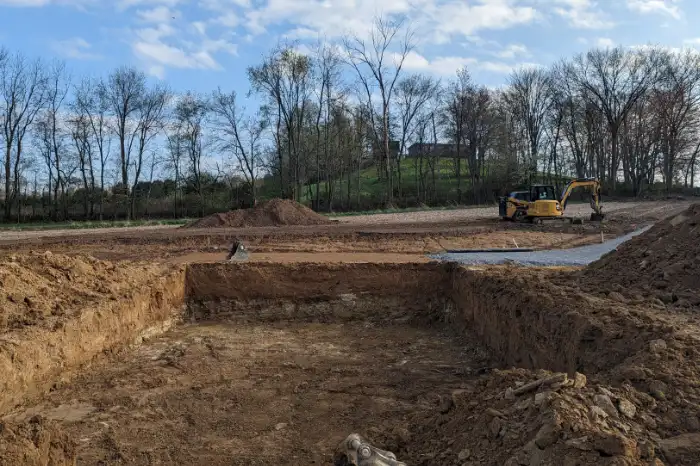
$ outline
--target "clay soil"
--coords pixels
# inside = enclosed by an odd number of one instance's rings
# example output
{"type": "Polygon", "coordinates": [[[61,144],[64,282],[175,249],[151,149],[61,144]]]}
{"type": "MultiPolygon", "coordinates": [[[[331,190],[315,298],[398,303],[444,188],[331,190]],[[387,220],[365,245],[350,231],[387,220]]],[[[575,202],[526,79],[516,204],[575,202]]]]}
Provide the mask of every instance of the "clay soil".
{"type": "Polygon", "coordinates": [[[291,225],[321,225],[330,223],[329,219],[313,211],[307,207],[292,200],[273,199],[259,204],[252,208],[236,210],[223,213],[219,213],[202,218],[188,224],[183,228],[204,228],[227,227],[235,228],[248,227],[257,227],[291,225]]]}
{"type": "Polygon", "coordinates": [[[411,219],[338,221],[327,225],[244,228],[194,228],[96,232],[62,237],[59,233],[0,239],[0,283],[8,305],[0,307],[0,350],[7,368],[32,367],[32,358],[41,356],[47,368],[39,383],[17,377],[0,418],[0,464],[126,464],[328,464],[337,441],[356,431],[411,465],[550,464],[662,465],[700,463],[700,351],[700,309],[687,293],[686,270],[695,274],[693,209],[680,224],[674,217],[689,208],[688,202],[657,202],[620,205],[603,225],[517,225],[488,217],[411,219]],[[593,243],[666,218],[646,236],[642,257],[634,248],[604,259],[589,272],[492,267],[468,270],[427,269],[425,254],[450,249],[505,247],[561,248],[593,243]],[[162,303],[181,293],[151,281],[186,264],[220,261],[236,237],[249,246],[253,262],[232,274],[214,267],[201,287],[215,290],[208,312],[223,310],[221,318],[190,320],[171,329],[152,326],[167,319],[162,303]],[[684,231],[679,249],[660,243],[671,227],[684,231]],[[401,300],[369,300],[354,308],[347,303],[363,295],[400,295],[401,300]],[[319,314],[330,295],[341,314],[319,314]],[[648,292],[659,277],[668,283],[664,295],[648,292]],[[141,305],[136,318],[115,305],[123,301],[131,308],[141,305]],[[676,270],[666,253],[690,263],[676,270]],[[31,341],[53,341],[39,352],[31,348],[31,341]],[[128,331],[111,340],[120,321],[128,331]],[[149,296],[143,303],[132,296],[139,290],[149,296]],[[647,269],[650,273],[636,280],[629,275],[647,269]],[[19,403],[20,387],[32,395],[19,403]],[[283,301],[264,301],[268,293],[283,301]]]}
{"type": "Polygon", "coordinates": [[[41,404],[16,416],[22,419],[38,413],[61,424],[65,432],[79,441],[78,464],[130,464],[137,465],[170,464],[235,465],[330,464],[334,444],[354,430],[393,442],[392,449],[407,433],[405,421],[418,412],[433,412],[437,401],[429,392],[457,390],[487,364],[487,355],[470,341],[433,330],[401,325],[389,327],[345,324],[272,324],[264,325],[213,323],[181,327],[50,393],[41,404]]]}

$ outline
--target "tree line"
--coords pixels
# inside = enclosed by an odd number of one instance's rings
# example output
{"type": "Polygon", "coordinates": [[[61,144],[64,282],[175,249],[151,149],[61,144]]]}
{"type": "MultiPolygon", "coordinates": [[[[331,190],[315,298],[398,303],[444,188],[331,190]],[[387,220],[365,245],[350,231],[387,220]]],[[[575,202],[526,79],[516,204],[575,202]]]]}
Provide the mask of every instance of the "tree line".
{"type": "Polygon", "coordinates": [[[3,166],[0,177],[4,221],[196,216],[251,204],[264,197],[282,197],[310,203],[317,209],[344,210],[402,205],[488,202],[511,189],[540,181],[559,185],[571,177],[599,177],[607,194],[638,196],[658,190],[666,194],[683,189],[694,190],[700,144],[700,55],[693,50],[673,51],[658,47],[594,49],[545,67],[515,68],[502,88],[492,89],[475,82],[468,69],[458,69],[452,79],[439,80],[430,73],[413,73],[404,66],[416,49],[409,23],[377,18],[368,36],[348,36],[339,43],[320,42],[311,48],[282,42],[247,70],[249,90],[262,105],[254,109],[243,108],[238,91],[217,89],[207,93],[175,93],[162,82],[151,83],[144,73],[132,67],[119,67],[103,78],[71,76],[64,63],[32,59],[0,47],[0,138],[3,166]]]}

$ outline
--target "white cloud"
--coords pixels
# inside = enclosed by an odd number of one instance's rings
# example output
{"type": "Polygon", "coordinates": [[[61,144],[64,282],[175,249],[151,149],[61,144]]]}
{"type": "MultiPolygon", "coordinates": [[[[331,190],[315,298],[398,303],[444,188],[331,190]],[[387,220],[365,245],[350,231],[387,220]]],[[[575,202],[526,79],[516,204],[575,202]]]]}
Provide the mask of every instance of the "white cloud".
{"type": "Polygon", "coordinates": [[[381,3],[376,0],[269,0],[260,7],[247,10],[242,24],[254,34],[264,33],[269,26],[293,24],[293,28],[305,34],[333,38],[352,32],[364,36],[368,34],[376,15],[387,17],[406,16],[416,31],[416,39],[444,43],[456,36],[464,37],[473,35],[478,31],[505,29],[518,25],[531,23],[536,17],[535,7],[524,5],[514,0],[480,0],[467,2],[455,0],[386,0],[381,3]]]}
{"type": "Polygon", "coordinates": [[[627,0],[627,7],[631,10],[642,14],[657,13],[666,14],[676,19],[681,19],[681,11],[678,5],[680,0],[627,0]]]}
{"type": "Polygon", "coordinates": [[[614,48],[616,44],[614,43],[616,42],[611,39],[606,37],[601,37],[596,40],[596,45],[601,48],[614,48]]]}
{"type": "Polygon", "coordinates": [[[158,6],[152,9],[144,10],[138,10],[137,13],[138,16],[142,21],[154,23],[166,23],[179,17],[179,12],[172,10],[166,6],[158,6]]]}
{"type": "Polygon", "coordinates": [[[590,0],[553,0],[560,5],[554,8],[555,13],[567,19],[570,25],[575,28],[584,29],[604,29],[614,27],[614,22],[608,19],[604,12],[600,10],[597,3],[590,0]]]}
{"type": "Polygon", "coordinates": [[[511,59],[515,58],[519,56],[529,56],[530,54],[526,46],[521,44],[510,44],[504,48],[500,51],[496,53],[496,56],[506,59],[511,59]]]}
{"type": "Polygon", "coordinates": [[[430,59],[416,52],[410,52],[407,56],[404,62],[404,69],[411,71],[424,72],[434,74],[440,76],[451,76],[455,74],[458,69],[466,67],[470,70],[475,70],[506,74],[512,72],[514,68],[523,66],[523,64],[514,65],[501,62],[491,61],[482,61],[472,57],[450,56],[440,56],[430,59]]]}
{"type": "Polygon", "coordinates": [[[80,37],[75,37],[69,39],[56,41],[51,44],[51,48],[57,53],[64,57],[68,58],[84,60],[88,60],[101,59],[100,55],[91,51],[92,45],[84,39],[80,37]]]}

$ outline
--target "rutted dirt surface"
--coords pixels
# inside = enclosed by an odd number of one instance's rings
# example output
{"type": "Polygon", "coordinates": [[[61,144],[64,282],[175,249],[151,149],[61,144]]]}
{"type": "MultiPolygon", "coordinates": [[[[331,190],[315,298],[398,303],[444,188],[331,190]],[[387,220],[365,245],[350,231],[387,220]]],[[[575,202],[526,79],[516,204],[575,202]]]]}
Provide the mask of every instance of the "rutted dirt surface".
{"type": "Polygon", "coordinates": [[[304,464],[329,464],[335,444],[353,430],[361,431],[373,438],[401,440],[405,435],[405,420],[416,413],[434,410],[437,400],[432,391],[457,389],[487,364],[487,356],[470,342],[433,330],[401,325],[390,326],[353,324],[279,324],[256,325],[215,323],[181,327],[51,393],[42,404],[23,414],[30,417],[34,411],[60,421],[65,431],[80,441],[78,464],[181,464],[258,466],[304,464]]]}
{"type": "Polygon", "coordinates": [[[320,225],[332,223],[328,218],[315,212],[307,207],[292,200],[274,199],[260,203],[252,208],[214,214],[197,220],[186,225],[185,228],[206,228],[229,227],[234,228],[291,225],[320,225]]]}
{"type": "Polygon", "coordinates": [[[601,289],[633,298],[639,296],[658,298],[660,305],[671,305],[675,307],[688,309],[700,305],[700,204],[696,204],[679,214],[660,222],[646,232],[620,246],[618,250],[603,257],[582,273],[582,282],[601,289]]]}

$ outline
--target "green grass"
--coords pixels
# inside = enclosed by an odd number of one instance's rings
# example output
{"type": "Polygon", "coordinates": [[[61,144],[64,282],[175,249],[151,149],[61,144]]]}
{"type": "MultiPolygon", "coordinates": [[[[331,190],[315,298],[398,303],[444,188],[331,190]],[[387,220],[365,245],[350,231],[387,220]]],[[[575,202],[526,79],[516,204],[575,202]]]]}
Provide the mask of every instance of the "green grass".
{"type": "Polygon", "coordinates": [[[166,219],[164,220],[133,220],[129,221],[125,220],[121,221],[79,221],[57,222],[28,223],[24,224],[0,224],[0,231],[36,231],[66,229],[85,229],[108,228],[123,228],[147,226],[183,225],[190,219],[166,219]]]}

